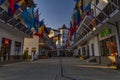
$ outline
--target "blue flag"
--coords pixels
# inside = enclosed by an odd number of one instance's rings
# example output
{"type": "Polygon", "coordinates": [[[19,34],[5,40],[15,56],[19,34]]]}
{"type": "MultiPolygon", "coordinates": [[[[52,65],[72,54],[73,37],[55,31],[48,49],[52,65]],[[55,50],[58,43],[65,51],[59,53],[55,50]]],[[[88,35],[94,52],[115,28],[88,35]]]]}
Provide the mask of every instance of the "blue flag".
{"type": "Polygon", "coordinates": [[[22,15],[26,24],[29,30],[30,29],[33,27],[34,27],[34,20],[35,22],[34,13],[34,8],[32,7],[28,9],[27,9],[22,12],[22,15]]]}
{"type": "Polygon", "coordinates": [[[2,5],[5,1],[6,0],[0,0],[0,5],[2,5]]]}
{"type": "Polygon", "coordinates": [[[29,16],[28,18],[29,12],[26,10],[22,12],[22,15],[24,20],[26,24],[29,29],[31,28],[30,25],[31,27],[29,16]]]}
{"type": "Polygon", "coordinates": [[[91,3],[90,1],[87,6],[85,8],[84,12],[86,15],[89,11],[90,13],[91,3]]]}
{"type": "Polygon", "coordinates": [[[44,23],[44,19],[39,22],[39,27],[43,25],[44,23]]]}

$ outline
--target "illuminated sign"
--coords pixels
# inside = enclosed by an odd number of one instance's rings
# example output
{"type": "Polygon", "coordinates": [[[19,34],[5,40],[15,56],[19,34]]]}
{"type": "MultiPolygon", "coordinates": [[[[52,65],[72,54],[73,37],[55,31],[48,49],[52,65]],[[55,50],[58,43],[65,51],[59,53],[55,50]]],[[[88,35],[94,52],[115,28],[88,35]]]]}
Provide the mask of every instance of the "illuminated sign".
{"type": "Polygon", "coordinates": [[[101,34],[100,32],[100,37],[105,37],[111,34],[111,29],[105,29],[101,34]]]}
{"type": "Polygon", "coordinates": [[[9,40],[7,39],[5,39],[4,43],[7,44],[9,44],[9,40]]]}

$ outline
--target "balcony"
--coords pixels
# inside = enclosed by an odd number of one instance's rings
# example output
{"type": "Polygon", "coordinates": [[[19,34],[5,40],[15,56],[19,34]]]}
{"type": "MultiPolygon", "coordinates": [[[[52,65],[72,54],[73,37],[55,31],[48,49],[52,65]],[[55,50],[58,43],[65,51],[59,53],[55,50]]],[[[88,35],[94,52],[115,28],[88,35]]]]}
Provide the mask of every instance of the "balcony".
{"type": "Polygon", "coordinates": [[[95,14],[90,14],[90,16],[85,16],[84,20],[81,22],[81,24],[78,29],[77,32],[78,36],[77,34],[77,40],[76,38],[72,46],[72,47],[76,47],[77,45],[81,43],[81,44],[85,42],[87,40],[94,36],[93,33],[99,33],[99,28],[102,27],[102,26],[107,24],[107,22],[110,22],[115,23],[116,21],[120,21],[119,16],[120,18],[120,0],[109,0],[108,3],[106,3],[104,7],[100,7],[100,8],[97,6],[102,5],[101,1],[96,7],[93,3],[94,9],[95,7],[94,13],[97,13],[95,14]]]}
{"type": "Polygon", "coordinates": [[[8,15],[7,9],[9,5],[7,1],[7,0],[1,5],[0,6],[0,21],[9,25],[10,26],[12,27],[8,27],[8,29],[15,30],[22,32],[26,37],[32,37],[33,34],[32,31],[27,28],[21,14],[24,9],[25,11],[26,7],[31,7],[29,6],[35,5],[33,1],[34,0],[29,0],[26,5],[22,5],[20,9],[17,10],[14,16],[8,15]]]}

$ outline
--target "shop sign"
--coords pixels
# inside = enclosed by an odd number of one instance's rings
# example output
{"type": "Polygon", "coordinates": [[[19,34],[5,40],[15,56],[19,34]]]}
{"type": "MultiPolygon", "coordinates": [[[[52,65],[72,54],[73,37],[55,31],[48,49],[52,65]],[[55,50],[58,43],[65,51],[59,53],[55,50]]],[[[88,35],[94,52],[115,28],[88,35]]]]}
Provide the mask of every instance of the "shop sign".
{"type": "Polygon", "coordinates": [[[100,37],[105,37],[111,34],[111,29],[105,29],[104,32],[100,33],[100,37]]]}
{"type": "Polygon", "coordinates": [[[5,39],[4,43],[7,44],[9,44],[9,40],[7,39],[5,39]]]}

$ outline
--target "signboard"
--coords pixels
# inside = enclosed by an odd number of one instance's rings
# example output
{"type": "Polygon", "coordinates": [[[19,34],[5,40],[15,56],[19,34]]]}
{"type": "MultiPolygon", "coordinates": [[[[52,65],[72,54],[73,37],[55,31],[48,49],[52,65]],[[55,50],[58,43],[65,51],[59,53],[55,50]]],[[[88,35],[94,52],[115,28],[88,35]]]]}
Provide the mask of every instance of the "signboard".
{"type": "Polygon", "coordinates": [[[5,44],[9,44],[11,42],[7,39],[5,39],[4,42],[5,44]]]}
{"type": "Polygon", "coordinates": [[[105,37],[111,34],[111,29],[105,29],[101,34],[100,32],[100,37],[105,37]]]}

